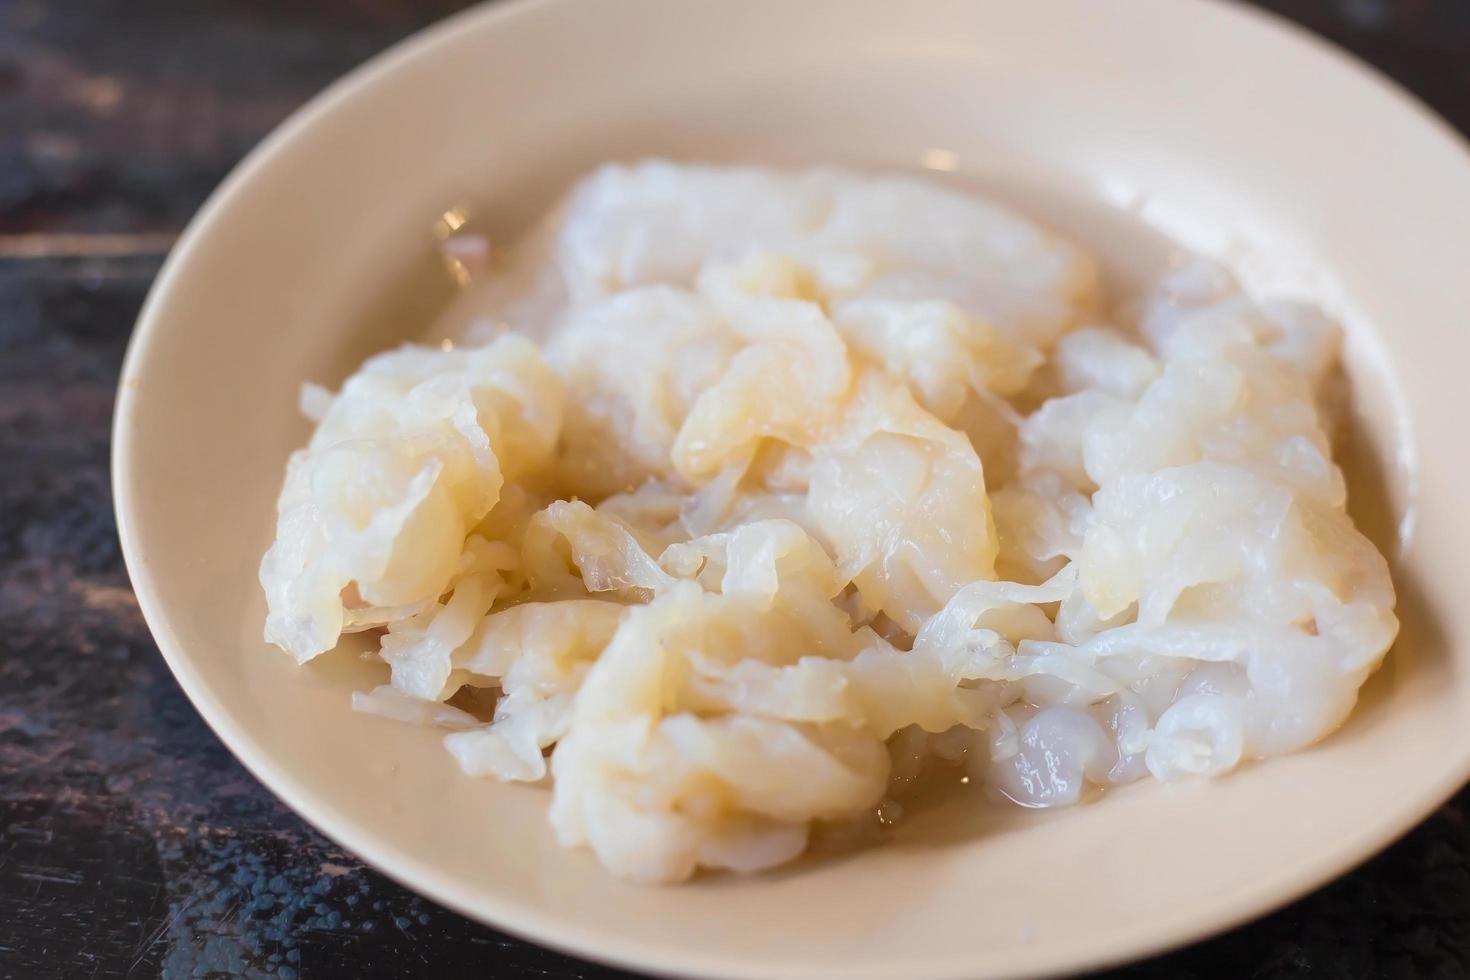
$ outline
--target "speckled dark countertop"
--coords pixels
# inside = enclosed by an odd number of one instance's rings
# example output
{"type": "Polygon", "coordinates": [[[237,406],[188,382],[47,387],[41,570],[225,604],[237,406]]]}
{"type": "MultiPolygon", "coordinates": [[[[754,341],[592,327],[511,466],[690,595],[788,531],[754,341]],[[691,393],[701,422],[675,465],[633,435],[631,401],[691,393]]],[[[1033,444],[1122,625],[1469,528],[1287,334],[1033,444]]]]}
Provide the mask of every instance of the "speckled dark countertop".
{"type": "MultiPolygon", "coordinates": [[[[270,796],[220,745],[176,687],[137,613],[116,543],[108,481],[108,427],[120,360],[137,310],[168,246],[206,194],[273,124],[343,70],[460,4],[448,0],[0,0],[0,808],[0,977],[352,977],[485,976],[606,977],[612,973],[474,925],[405,891],[332,845],[270,796]]],[[[1361,870],[1261,922],[1202,945],[1122,971],[1132,977],[1470,976],[1470,837],[1464,792],[1408,837],[1361,870]]],[[[1470,131],[1470,0],[1271,0],[1266,4],[1350,48],[1393,75],[1464,131],[1470,131]]]]}

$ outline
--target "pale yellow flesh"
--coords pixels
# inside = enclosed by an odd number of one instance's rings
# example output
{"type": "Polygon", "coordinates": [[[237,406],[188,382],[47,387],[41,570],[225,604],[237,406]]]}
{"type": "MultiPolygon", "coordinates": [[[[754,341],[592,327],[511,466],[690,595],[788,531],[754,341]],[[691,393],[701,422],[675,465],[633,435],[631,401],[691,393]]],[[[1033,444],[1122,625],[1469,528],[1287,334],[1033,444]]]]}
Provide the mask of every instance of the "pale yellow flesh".
{"type": "Polygon", "coordinates": [[[1398,834],[1465,779],[1470,743],[1461,721],[1470,698],[1470,612],[1459,599],[1470,517],[1462,504],[1464,383],[1455,373],[1470,357],[1458,285],[1470,260],[1470,163],[1459,145],[1396,93],[1316,47],[1231,9],[1184,0],[857,4],[756,2],[740,8],[638,0],[621,4],[527,3],[464,16],[345,84],[269,143],[214,201],[177,251],[146,310],[122,379],[115,450],[119,525],[144,611],[182,684],[211,724],[267,784],[322,829],[395,877],[458,910],[545,942],[650,971],[768,977],[1009,975],[1095,966],[1189,939],[1267,909],[1343,869],[1398,834]],[[488,226],[518,228],[576,174],[603,159],[651,154],[898,170],[953,163],[961,180],[1037,216],[1107,257],[1115,284],[1134,283],[1160,264],[1169,238],[1228,263],[1251,290],[1310,298],[1344,321],[1360,419],[1346,464],[1356,520],[1396,562],[1402,637],[1345,728],[1319,747],[1206,784],[1135,786],[1100,805],[1041,816],[957,802],[913,813],[888,846],[767,876],[706,879],[678,891],[618,884],[585,854],[558,849],[544,820],[545,791],[463,779],[434,733],[351,712],[347,691],[381,679],[350,647],[299,669],[259,638],[264,609],[254,579],[285,457],[307,434],[292,408],[302,380],[338,381],[368,353],[403,339],[448,299],[452,283],[435,256],[432,216],[467,203],[488,226]],[[1397,535],[1410,512],[1418,529],[1406,549],[1397,535]]]}

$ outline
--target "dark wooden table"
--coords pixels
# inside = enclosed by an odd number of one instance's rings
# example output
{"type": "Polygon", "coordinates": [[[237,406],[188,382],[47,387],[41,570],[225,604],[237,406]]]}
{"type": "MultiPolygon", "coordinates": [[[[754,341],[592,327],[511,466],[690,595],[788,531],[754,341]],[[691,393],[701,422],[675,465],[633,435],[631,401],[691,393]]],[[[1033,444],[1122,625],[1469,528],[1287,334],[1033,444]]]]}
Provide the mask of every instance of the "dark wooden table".
{"type": "MultiPolygon", "coordinates": [[[[120,360],[140,302],[173,238],[215,184],[272,125],[343,70],[461,4],[444,0],[0,0],[0,977],[351,977],[484,976],[607,977],[613,973],[476,926],[394,885],[327,841],[278,803],[233,760],[178,691],[140,618],[119,557],[108,486],[108,427],[120,360]]],[[[1245,929],[1121,973],[1133,977],[1470,976],[1470,837],[1463,793],[1390,851],[1334,885],[1245,929]]],[[[1470,131],[1470,0],[1271,0],[1267,5],[1346,46],[1392,75],[1465,131],[1470,131]]]]}

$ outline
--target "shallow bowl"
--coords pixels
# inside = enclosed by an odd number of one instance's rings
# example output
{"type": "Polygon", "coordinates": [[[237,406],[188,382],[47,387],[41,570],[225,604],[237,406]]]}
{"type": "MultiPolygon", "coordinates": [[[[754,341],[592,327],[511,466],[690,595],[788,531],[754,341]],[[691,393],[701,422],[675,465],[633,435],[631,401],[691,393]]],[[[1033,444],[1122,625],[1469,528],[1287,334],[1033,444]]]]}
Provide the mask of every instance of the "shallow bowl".
{"type": "Polygon", "coordinates": [[[1390,84],[1303,33],[1241,8],[1200,0],[910,0],[904,3],[535,0],[472,10],[424,33],[346,77],[282,126],[223,184],[177,245],[145,306],[125,364],[116,414],[114,478],[120,533],[143,612],[181,685],[217,733],[256,776],[320,830],[400,882],[468,916],[558,948],[654,973],[765,978],[1010,976],[1098,967],[1186,942],[1260,914],[1350,868],[1404,832],[1462,784],[1470,770],[1470,609],[1459,574],[1470,547],[1463,426],[1470,408],[1464,275],[1470,264],[1470,160],[1455,135],[1390,84]],[[1315,748],[1207,783],[1137,785],[1068,812],[1034,814],[957,800],[916,810],[884,845],[755,877],[709,876],[681,888],[634,887],[608,878],[588,854],[559,849],[545,821],[546,790],[463,778],[434,733],[350,712],[348,692],[380,671],[347,649],[301,668],[260,640],[264,604],[255,578],[286,456],[309,432],[294,408],[302,381],[339,382],[364,355],[423,332],[455,288],[435,250],[434,218],[458,207],[497,239],[510,238],[574,176],[605,159],[649,156],[929,172],[999,196],[1097,249],[1121,293],[1181,246],[1223,260],[1254,293],[1314,300],[1344,322],[1356,410],[1345,449],[1355,516],[1394,561],[1404,631],[1348,724],[1315,748]]]}

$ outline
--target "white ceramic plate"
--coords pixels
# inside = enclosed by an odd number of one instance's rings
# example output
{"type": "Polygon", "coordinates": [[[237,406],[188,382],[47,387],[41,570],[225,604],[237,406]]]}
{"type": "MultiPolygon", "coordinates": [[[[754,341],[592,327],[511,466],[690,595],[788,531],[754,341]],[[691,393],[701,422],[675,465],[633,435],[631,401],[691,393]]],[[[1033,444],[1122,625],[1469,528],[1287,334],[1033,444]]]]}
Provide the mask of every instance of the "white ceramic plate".
{"type": "Polygon", "coordinates": [[[1470,532],[1463,433],[1470,348],[1463,289],[1470,258],[1470,159],[1447,129],[1388,84],[1307,36],[1245,10],[1201,0],[913,0],[903,3],[538,0],[475,10],[444,23],[349,76],[284,125],[220,189],[184,236],[152,292],[127,357],[116,416],[115,488],[121,538],[143,610],[180,683],[218,734],[262,781],[318,828],[401,882],[467,915],[559,948],[651,972],[769,978],[1003,976],[1098,967],[1200,937],[1280,905],[1360,861],[1411,826],[1464,781],[1470,768],[1470,608],[1460,594],[1470,532]],[[347,691],[375,672],[349,650],[300,668],[260,640],[263,604],[255,579],[285,458],[308,434],[294,407],[302,380],[336,383],[366,354],[417,333],[451,293],[429,232],[436,214],[467,203],[485,228],[512,233],[579,172],[604,159],[650,154],[777,163],[828,162],[888,171],[954,167],[952,178],[1001,196],[1103,251],[1114,283],[1126,286],[1176,242],[1225,260],[1254,291],[1311,298],[1345,321],[1360,417],[1348,462],[1356,516],[1395,561],[1404,628],[1397,648],[1345,728],[1317,748],[1206,784],[1138,785],[1071,812],[1037,814],[954,804],[919,810],[884,847],[751,878],[711,876],[677,890],[629,886],[608,878],[588,855],[558,849],[545,822],[546,791],[462,778],[433,733],[349,712],[347,691]]]}

